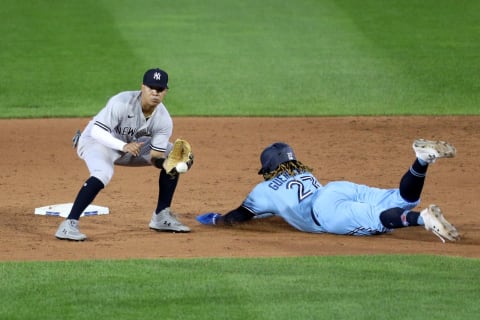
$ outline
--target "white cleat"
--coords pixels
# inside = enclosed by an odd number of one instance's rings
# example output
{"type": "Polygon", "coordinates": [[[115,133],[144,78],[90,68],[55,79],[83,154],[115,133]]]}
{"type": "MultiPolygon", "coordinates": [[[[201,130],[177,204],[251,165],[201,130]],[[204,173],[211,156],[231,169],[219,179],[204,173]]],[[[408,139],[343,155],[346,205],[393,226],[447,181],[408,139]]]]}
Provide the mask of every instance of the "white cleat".
{"type": "Polygon", "coordinates": [[[56,237],[61,240],[65,240],[82,241],[86,239],[87,238],[85,234],[82,234],[79,230],[79,222],[78,220],[70,219],[65,219],[60,225],[55,234],[56,237]]]}
{"type": "Polygon", "coordinates": [[[456,228],[445,219],[440,208],[433,204],[427,208],[423,210],[420,214],[423,219],[425,229],[431,231],[445,243],[445,239],[452,241],[456,241],[460,239],[460,235],[456,228]]]}
{"type": "Polygon", "coordinates": [[[414,140],[413,147],[416,157],[430,164],[435,163],[436,159],[441,158],[452,158],[456,155],[456,151],[455,147],[447,142],[443,141],[437,141],[421,139],[414,140]]]}
{"type": "Polygon", "coordinates": [[[184,225],[178,221],[174,213],[171,212],[170,208],[166,208],[156,214],[154,210],[149,226],[149,227],[157,231],[162,231],[183,232],[190,232],[190,228],[184,225]]]}

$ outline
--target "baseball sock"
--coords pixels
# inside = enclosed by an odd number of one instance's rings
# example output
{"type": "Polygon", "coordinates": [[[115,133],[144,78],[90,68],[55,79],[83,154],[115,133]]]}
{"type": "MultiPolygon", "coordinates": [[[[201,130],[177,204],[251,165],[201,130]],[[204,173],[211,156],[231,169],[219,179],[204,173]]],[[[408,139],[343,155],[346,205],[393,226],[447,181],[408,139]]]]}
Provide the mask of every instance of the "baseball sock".
{"type": "Polygon", "coordinates": [[[67,219],[71,219],[78,220],[83,212],[93,201],[96,196],[100,191],[100,190],[104,188],[104,184],[97,178],[92,175],[83,185],[79,192],[77,196],[67,219]]]}
{"type": "Polygon", "coordinates": [[[159,183],[159,190],[157,206],[155,212],[158,213],[164,209],[170,207],[174,194],[179,178],[179,174],[172,176],[167,174],[165,170],[160,170],[159,183]]]}
{"type": "Polygon", "coordinates": [[[428,164],[423,164],[423,166],[417,158],[409,169],[403,176],[400,182],[400,186],[399,188],[402,198],[410,202],[414,202],[421,198],[420,196],[423,189],[426,173],[428,168],[428,164]]]}
{"type": "Polygon", "coordinates": [[[400,208],[393,208],[383,211],[380,215],[380,219],[382,224],[387,228],[393,229],[411,226],[415,226],[419,225],[419,219],[420,213],[415,211],[411,211],[400,208]]]}

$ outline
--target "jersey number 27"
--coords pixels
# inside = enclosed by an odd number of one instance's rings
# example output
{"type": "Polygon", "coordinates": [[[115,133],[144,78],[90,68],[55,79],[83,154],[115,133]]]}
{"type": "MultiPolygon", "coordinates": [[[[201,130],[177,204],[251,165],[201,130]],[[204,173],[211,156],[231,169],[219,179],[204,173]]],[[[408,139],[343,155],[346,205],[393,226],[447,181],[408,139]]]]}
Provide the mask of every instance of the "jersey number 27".
{"type": "Polygon", "coordinates": [[[314,193],[314,190],[305,185],[303,181],[308,182],[316,189],[317,189],[321,186],[316,179],[312,176],[301,176],[300,179],[302,181],[296,180],[289,181],[286,185],[287,190],[288,189],[292,189],[296,188],[297,189],[299,202],[303,201],[305,199],[310,196],[314,193]]]}

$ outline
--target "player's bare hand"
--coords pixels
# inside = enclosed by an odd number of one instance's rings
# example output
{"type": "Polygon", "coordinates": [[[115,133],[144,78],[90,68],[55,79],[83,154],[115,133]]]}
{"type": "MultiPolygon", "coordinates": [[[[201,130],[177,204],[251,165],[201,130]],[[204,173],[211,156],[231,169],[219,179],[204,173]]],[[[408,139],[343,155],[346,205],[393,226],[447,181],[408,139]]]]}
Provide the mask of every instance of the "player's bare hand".
{"type": "Polygon", "coordinates": [[[138,156],[140,153],[141,148],[143,144],[143,142],[129,142],[131,143],[127,143],[123,148],[123,151],[131,154],[134,156],[138,156]]]}

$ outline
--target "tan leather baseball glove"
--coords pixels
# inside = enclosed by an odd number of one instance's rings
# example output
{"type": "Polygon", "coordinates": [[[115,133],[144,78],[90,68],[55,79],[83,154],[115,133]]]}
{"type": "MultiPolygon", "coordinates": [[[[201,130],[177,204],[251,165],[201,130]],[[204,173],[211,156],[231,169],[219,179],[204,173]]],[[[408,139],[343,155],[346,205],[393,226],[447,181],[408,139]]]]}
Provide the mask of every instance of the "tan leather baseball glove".
{"type": "Polygon", "coordinates": [[[183,139],[176,139],[174,143],[171,151],[163,163],[164,168],[168,174],[177,175],[175,174],[187,172],[193,164],[194,155],[193,155],[191,146],[189,142],[183,139]]]}

